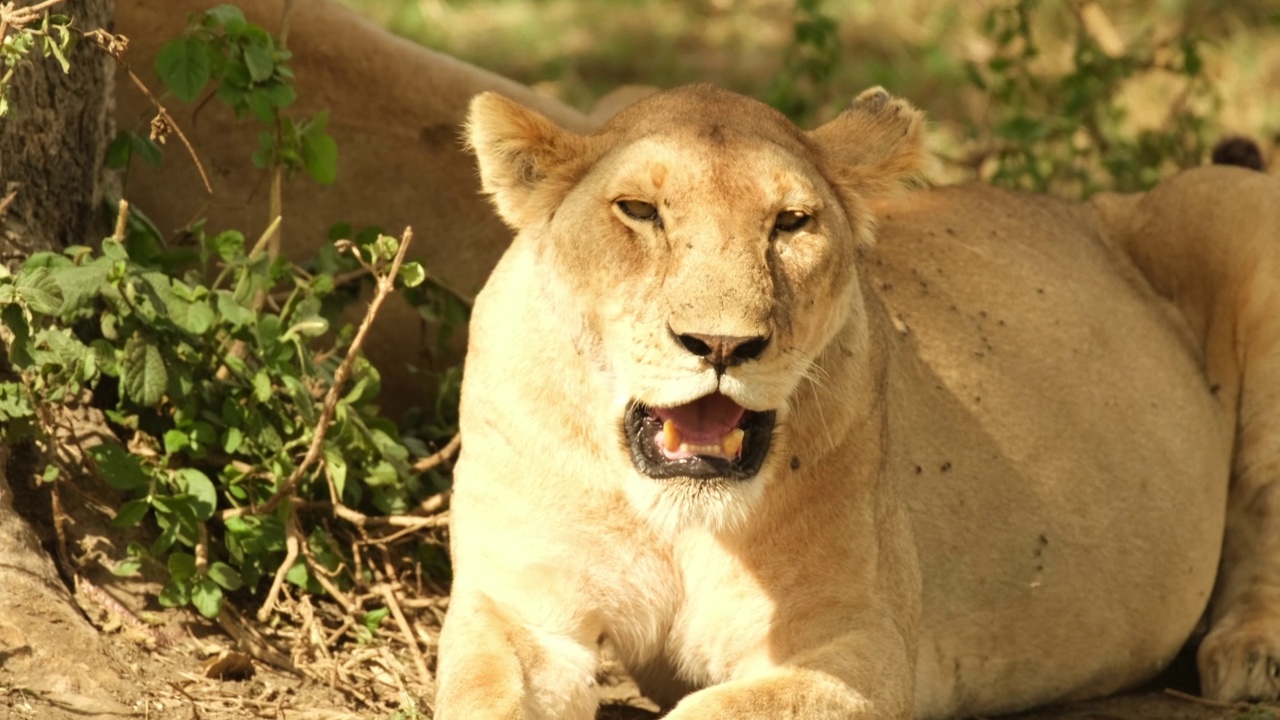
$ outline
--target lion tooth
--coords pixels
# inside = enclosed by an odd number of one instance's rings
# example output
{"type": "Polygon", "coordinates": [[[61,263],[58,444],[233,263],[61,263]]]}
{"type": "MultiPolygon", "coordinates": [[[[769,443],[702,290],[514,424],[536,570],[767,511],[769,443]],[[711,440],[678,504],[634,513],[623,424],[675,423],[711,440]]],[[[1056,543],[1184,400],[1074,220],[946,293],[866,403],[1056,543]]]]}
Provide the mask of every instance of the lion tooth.
{"type": "Polygon", "coordinates": [[[743,444],[745,432],[742,428],[735,428],[725,435],[722,441],[722,449],[725,455],[731,458],[736,457],[743,444]]]}
{"type": "Polygon", "coordinates": [[[663,447],[668,453],[673,453],[679,450],[682,444],[682,441],[678,431],[673,421],[668,419],[664,422],[662,430],[663,434],[663,447]]]}

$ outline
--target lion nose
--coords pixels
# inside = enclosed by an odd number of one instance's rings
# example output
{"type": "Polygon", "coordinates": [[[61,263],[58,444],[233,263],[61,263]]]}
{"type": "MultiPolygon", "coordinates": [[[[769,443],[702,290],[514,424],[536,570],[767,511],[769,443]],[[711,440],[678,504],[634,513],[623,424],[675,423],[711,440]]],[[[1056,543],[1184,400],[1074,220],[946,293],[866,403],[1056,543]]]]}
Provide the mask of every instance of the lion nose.
{"type": "Polygon", "coordinates": [[[746,337],[700,334],[676,334],[676,338],[685,349],[696,356],[704,358],[714,366],[721,369],[758,358],[765,351],[770,339],[763,336],[746,337]]]}

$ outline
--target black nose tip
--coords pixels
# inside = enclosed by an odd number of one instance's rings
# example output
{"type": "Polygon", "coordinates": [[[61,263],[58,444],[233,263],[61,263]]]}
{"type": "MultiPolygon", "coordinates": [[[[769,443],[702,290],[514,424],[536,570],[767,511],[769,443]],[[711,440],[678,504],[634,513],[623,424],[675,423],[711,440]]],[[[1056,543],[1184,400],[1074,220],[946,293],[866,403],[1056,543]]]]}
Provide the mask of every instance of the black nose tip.
{"type": "Polygon", "coordinates": [[[676,335],[676,338],[685,349],[696,356],[705,358],[710,363],[720,368],[736,365],[746,361],[757,359],[767,347],[770,338],[761,336],[745,337],[688,333],[676,335]]]}

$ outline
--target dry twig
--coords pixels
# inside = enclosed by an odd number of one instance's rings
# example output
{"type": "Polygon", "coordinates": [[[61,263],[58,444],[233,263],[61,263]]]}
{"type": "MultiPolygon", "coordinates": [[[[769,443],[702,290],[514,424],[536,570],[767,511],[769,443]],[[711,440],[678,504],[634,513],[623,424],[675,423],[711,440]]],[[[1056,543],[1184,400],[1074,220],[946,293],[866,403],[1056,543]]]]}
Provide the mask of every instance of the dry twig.
{"type": "Polygon", "coordinates": [[[190,141],[168,112],[146,85],[142,82],[122,56],[128,41],[100,29],[84,33],[85,37],[92,40],[124,69],[133,83],[147,98],[158,112],[151,124],[151,140],[162,144],[170,133],[176,134],[183,144],[196,167],[207,193],[212,194],[213,190],[206,171],[190,141]]]}
{"type": "Polygon", "coordinates": [[[419,674],[419,680],[424,688],[431,686],[431,677],[426,665],[425,658],[408,622],[401,609],[390,586],[383,585],[379,590],[398,625],[404,640],[409,647],[417,670],[419,674]]]}
{"type": "Polygon", "coordinates": [[[122,198],[118,204],[118,213],[112,237],[112,239],[118,243],[122,243],[124,241],[126,234],[130,207],[128,201],[122,198]]]}
{"type": "Polygon", "coordinates": [[[226,603],[217,617],[218,624],[236,641],[239,648],[261,662],[291,673],[301,672],[289,659],[282,654],[245,621],[231,603],[226,603]]]}
{"type": "Polygon", "coordinates": [[[256,616],[260,622],[266,622],[275,608],[279,595],[287,574],[297,560],[301,547],[305,541],[297,522],[297,517],[296,513],[291,513],[286,520],[286,555],[276,572],[266,598],[256,616]]]}
{"type": "Polygon", "coordinates": [[[458,432],[451,439],[444,448],[431,455],[421,459],[414,463],[412,469],[414,472],[421,473],[434,468],[451,458],[460,449],[461,443],[461,436],[458,432]]]}
{"type": "Polygon", "coordinates": [[[1162,693],[1170,697],[1208,707],[1241,711],[1246,711],[1253,707],[1260,707],[1273,710],[1280,709],[1280,704],[1263,702],[1254,703],[1242,702],[1228,702],[1218,701],[1194,695],[1167,687],[1162,693]]]}
{"type": "Polygon", "coordinates": [[[4,40],[10,28],[20,28],[36,20],[46,10],[66,0],[45,0],[32,6],[18,7],[12,2],[0,4],[0,43],[4,40]]]}

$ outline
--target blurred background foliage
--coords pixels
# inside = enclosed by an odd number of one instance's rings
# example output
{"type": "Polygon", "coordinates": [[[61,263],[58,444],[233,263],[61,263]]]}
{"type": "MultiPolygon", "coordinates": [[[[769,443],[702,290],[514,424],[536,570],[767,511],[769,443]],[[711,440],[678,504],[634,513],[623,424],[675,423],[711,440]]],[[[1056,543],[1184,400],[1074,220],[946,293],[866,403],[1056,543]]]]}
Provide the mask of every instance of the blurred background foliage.
{"type": "Polygon", "coordinates": [[[1246,133],[1272,157],[1280,131],[1280,2],[1273,0],[1004,0],[1000,2],[945,0],[345,0],[348,5],[404,37],[525,83],[583,109],[620,84],[648,84],[665,87],[706,80],[771,102],[808,126],[832,117],[859,89],[878,84],[926,109],[933,123],[932,144],[939,159],[929,176],[940,183],[979,179],[1079,197],[1101,189],[1139,190],[1177,168],[1207,162],[1207,149],[1222,136],[1246,133]]]}

